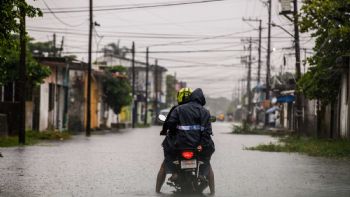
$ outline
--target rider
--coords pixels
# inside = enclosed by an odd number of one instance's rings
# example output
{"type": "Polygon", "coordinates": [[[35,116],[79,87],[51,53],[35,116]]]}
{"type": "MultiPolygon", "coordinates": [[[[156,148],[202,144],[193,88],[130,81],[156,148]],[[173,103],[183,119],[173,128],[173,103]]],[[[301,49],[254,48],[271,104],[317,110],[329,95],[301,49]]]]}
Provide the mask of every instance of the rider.
{"type": "Polygon", "coordinates": [[[188,102],[192,93],[192,89],[190,88],[183,88],[178,91],[177,95],[177,99],[178,105],[175,106],[171,108],[165,121],[163,125],[162,132],[161,130],[160,135],[164,135],[166,136],[162,144],[164,152],[164,156],[165,158],[163,162],[162,163],[157,176],[156,188],[156,192],[158,192],[159,193],[162,186],[165,180],[166,176],[166,171],[171,171],[173,170],[168,167],[172,165],[168,163],[171,163],[173,158],[172,155],[174,155],[174,151],[175,147],[174,143],[176,134],[176,131],[172,130],[169,130],[169,128],[167,122],[168,121],[170,116],[168,115],[171,114],[174,110],[174,109],[180,105],[188,102]],[[167,167],[168,165],[167,170],[166,169],[166,165],[167,167]]]}
{"type": "MultiPolygon", "coordinates": [[[[210,165],[210,160],[211,156],[215,149],[214,144],[211,138],[212,130],[210,120],[210,112],[203,107],[206,103],[204,95],[200,88],[193,91],[190,97],[188,102],[177,107],[169,114],[167,118],[168,120],[164,123],[171,132],[176,133],[174,140],[174,146],[177,148],[197,148],[201,152],[200,154],[201,158],[205,160],[206,165],[206,169],[200,172],[201,177],[208,175],[210,189],[211,193],[215,193],[214,182],[214,175],[210,165]]],[[[173,172],[171,179],[176,179],[177,175],[172,170],[172,162],[166,162],[166,167],[173,172]]]]}

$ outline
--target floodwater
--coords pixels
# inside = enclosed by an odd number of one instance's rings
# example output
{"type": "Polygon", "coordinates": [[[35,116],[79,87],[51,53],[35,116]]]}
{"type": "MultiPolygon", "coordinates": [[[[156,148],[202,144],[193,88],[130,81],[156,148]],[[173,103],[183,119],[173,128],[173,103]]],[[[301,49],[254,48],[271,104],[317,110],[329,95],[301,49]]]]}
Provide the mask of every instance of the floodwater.
{"type": "MultiPolygon", "coordinates": [[[[19,148],[0,148],[4,157],[0,159],[0,196],[24,196],[28,197],[41,196],[82,196],[86,197],[93,196],[172,196],[173,189],[164,184],[161,195],[154,192],[156,175],[162,161],[163,153],[160,145],[163,137],[159,136],[160,127],[152,127],[145,129],[126,130],[118,133],[108,133],[101,135],[94,135],[89,138],[82,136],[76,136],[71,140],[65,142],[45,143],[35,146],[19,148]]],[[[243,150],[243,147],[256,145],[260,143],[266,143],[276,140],[267,136],[229,135],[231,125],[227,123],[214,123],[214,139],[216,146],[216,151],[212,158],[212,165],[215,173],[216,185],[216,196],[263,196],[274,197],[287,196],[324,197],[329,196],[350,197],[350,161],[335,160],[311,157],[297,154],[260,152],[243,150]]]]}

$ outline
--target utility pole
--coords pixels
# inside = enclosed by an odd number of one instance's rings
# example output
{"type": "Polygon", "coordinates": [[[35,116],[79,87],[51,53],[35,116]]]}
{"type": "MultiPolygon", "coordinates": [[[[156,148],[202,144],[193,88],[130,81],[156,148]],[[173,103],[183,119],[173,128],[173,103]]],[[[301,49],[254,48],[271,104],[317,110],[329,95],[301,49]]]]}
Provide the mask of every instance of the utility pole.
{"type": "Polygon", "coordinates": [[[258,55],[258,85],[260,85],[261,75],[261,51],[262,35],[262,21],[260,18],[259,23],[259,40],[258,55]]]}
{"type": "MultiPolygon", "coordinates": [[[[271,51],[271,23],[272,5],[272,0],[269,0],[268,3],[268,39],[267,56],[267,65],[266,82],[266,94],[265,99],[268,100],[270,99],[270,70],[271,64],[270,66],[271,60],[270,61],[271,51]]],[[[268,114],[266,114],[265,117],[265,126],[269,125],[268,124],[268,114]]]]}
{"type": "MultiPolygon", "coordinates": [[[[298,82],[301,77],[301,69],[300,50],[299,30],[298,22],[299,24],[298,7],[298,1],[296,0],[294,0],[294,8],[293,12],[294,18],[294,26],[295,34],[294,32],[295,43],[295,47],[296,67],[296,81],[298,82]]],[[[299,134],[300,135],[302,131],[301,130],[303,118],[302,117],[302,104],[301,95],[297,90],[296,93],[296,103],[295,101],[296,109],[296,116],[297,124],[296,122],[297,129],[296,127],[297,134],[299,134]]]]}
{"type": "Polygon", "coordinates": [[[247,18],[249,19],[243,18],[243,21],[258,22],[259,22],[259,39],[258,43],[259,41],[258,52],[258,78],[257,80],[259,86],[261,79],[261,51],[262,35],[262,20],[260,19],[255,19],[247,18]]]}
{"type": "Polygon", "coordinates": [[[158,61],[156,58],[155,63],[155,99],[154,103],[155,107],[155,112],[154,112],[157,117],[158,113],[158,61]]]}
{"type": "Polygon", "coordinates": [[[57,57],[57,53],[56,42],[56,35],[54,32],[53,37],[53,56],[56,57],[57,57]]]}
{"type": "Polygon", "coordinates": [[[135,90],[135,44],[133,41],[132,46],[132,98],[133,102],[132,113],[132,128],[135,128],[136,120],[137,119],[136,112],[136,107],[135,90]]]}
{"type": "Polygon", "coordinates": [[[146,74],[145,91],[146,98],[144,99],[146,100],[145,103],[145,112],[144,125],[147,125],[148,113],[148,92],[149,76],[149,49],[147,46],[146,53],[146,74]]]}
{"type": "Polygon", "coordinates": [[[176,95],[177,89],[176,91],[177,79],[177,74],[175,71],[174,76],[174,88],[175,96],[173,98],[173,105],[176,105],[176,95]]]}
{"type": "Polygon", "coordinates": [[[61,41],[61,45],[59,51],[60,49],[59,57],[63,56],[62,55],[64,43],[64,36],[63,36],[61,41]]]}
{"type": "MultiPolygon", "coordinates": [[[[18,97],[19,98],[15,99],[19,101],[19,133],[18,137],[19,144],[24,145],[25,143],[25,117],[26,111],[25,107],[26,89],[26,74],[27,70],[26,65],[26,19],[25,21],[26,16],[25,9],[23,5],[21,5],[20,8],[20,62],[19,75],[19,79],[17,85],[19,86],[17,89],[16,93],[18,97]]],[[[25,0],[23,0],[23,3],[25,3],[25,0]]]]}
{"type": "Polygon", "coordinates": [[[247,86],[248,104],[247,122],[249,124],[251,123],[252,107],[252,100],[251,83],[251,76],[252,58],[252,38],[250,38],[249,41],[249,48],[248,65],[248,71],[247,82],[247,86]]]}
{"type": "MultiPolygon", "coordinates": [[[[259,32],[258,55],[258,73],[257,84],[259,87],[261,80],[261,51],[262,35],[262,20],[260,19],[249,19],[251,18],[247,19],[243,18],[243,22],[244,21],[259,22],[259,32]]],[[[257,109],[256,116],[256,124],[259,124],[259,113],[257,109]]]]}
{"type": "Polygon", "coordinates": [[[306,71],[307,57],[307,49],[305,48],[303,48],[304,54],[304,60],[303,64],[304,70],[303,72],[305,75],[306,71]]]}
{"type": "MultiPolygon", "coordinates": [[[[295,50],[296,81],[297,83],[301,77],[301,69],[300,46],[299,29],[298,2],[297,0],[293,0],[293,11],[291,11],[291,5],[290,7],[291,2],[285,2],[282,5],[283,12],[279,13],[283,15],[294,24],[294,35],[290,33],[285,29],[278,25],[274,25],[279,27],[294,38],[295,50]],[[289,14],[293,14],[293,18],[289,17],[288,13],[289,14]]],[[[295,104],[294,121],[294,125],[296,133],[299,135],[302,133],[301,128],[302,130],[303,118],[302,94],[296,90],[295,91],[295,104]]]]}
{"type": "Polygon", "coordinates": [[[91,91],[92,65],[92,32],[94,23],[93,22],[93,0],[89,0],[89,40],[88,59],[88,67],[87,86],[87,108],[86,135],[88,138],[91,134],[91,91]]]}

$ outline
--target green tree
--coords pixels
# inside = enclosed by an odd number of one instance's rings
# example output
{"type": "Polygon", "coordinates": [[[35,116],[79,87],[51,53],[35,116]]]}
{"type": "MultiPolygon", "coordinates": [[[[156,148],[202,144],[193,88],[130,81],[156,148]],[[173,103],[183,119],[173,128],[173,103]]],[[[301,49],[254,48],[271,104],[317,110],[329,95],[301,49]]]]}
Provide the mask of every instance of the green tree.
{"type": "Polygon", "coordinates": [[[169,107],[173,105],[175,101],[177,93],[175,85],[175,80],[176,80],[174,76],[170,75],[167,75],[166,78],[166,101],[167,107],[169,107]]]}
{"type": "MultiPolygon", "coordinates": [[[[0,85],[9,82],[16,80],[18,76],[19,56],[20,47],[19,46],[19,39],[18,35],[20,26],[19,22],[20,16],[20,8],[23,8],[25,13],[27,17],[33,17],[42,15],[42,13],[39,9],[29,5],[23,0],[1,0],[0,3],[0,70],[0,85]]],[[[39,65],[32,57],[28,51],[26,64],[27,62],[28,71],[27,75],[30,82],[34,84],[41,83],[43,78],[44,78],[50,74],[49,68],[39,65]]]]}
{"type": "Polygon", "coordinates": [[[300,26],[302,32],[311,32],[311,36],[316,39],[314,48],[315,54],[307,60],[311,66],[310,69],[301,79],[298,83],[299,89],[303,92],[305,96],[311,99],[319,99],[324,103],[328,103],[334,101],[339,90],[340,77],[340,73],[334,66],[338,57],[349,54],[350,44],[350,0],[306,0],[301,9],[301,21],[300,26]]]}
{"type": "Polygon", "coordinates": [[[42,16],[42,12],[37,8],[35,8],[26,3],[25,0],[1,0],[0,3],[0,41],[5,42],[9,45],[13,40],[13,39],[12,35],[15,33],[19,33],[19,29],[20,25],[19,23],[20,13],[19,7],[23,7],[26,15],[28,17],[42,16]]]}
{"type": "MultiPolygon", "coordinates": [[[[19,75],[18,73],[19,67],[19,58],[20,48],[18,39],[12,39],[15,41],[11,45],[7,45],[0,41],[0,57],[4,58],[0,65],[0,85],[7,84],[5,83],[16,81],[19,75]]],[[[30,85],[37,85],[44,82],[42,81],[51,74],[51,70],[47,66],[41,65],[33,58],[29,50],[27,50],[27,56],[26,60],[27,68],[27,75],[30,85]]]]}
{"type": "Polygon", "coordinates": [[[47,56],[53,56],[54,52],[54,47],[52,41],[49,41],[45,42],[30,42],[28,46],[29,49],[31,53],[35,56],[43,57],[44,56],[47,54],[47,56]]]}
{"type": "Polygon", "coordinates": [[[127,47],[119,47],[119,41],[116,45],[116,43],[110,43],[105,46],[102,50],[104,54],[104,56],[115,56],[125,58],[126,56],[130,51],[127,47]]]}
{"type": "Polygon", "coordinates": [[[104,99],[108,106],[112,108],[115,114],[119,114],[121,111],[122,107],[126,106],[130,104],[132,100],[131,93],[131,88],[130,83],[126,76],[125,71],[126,73],[126,68],[122,66],[116,66],[111,68],[110,68],[105,71],[106,76],[104,80],[103,81],[103,85],[104,99]]]}

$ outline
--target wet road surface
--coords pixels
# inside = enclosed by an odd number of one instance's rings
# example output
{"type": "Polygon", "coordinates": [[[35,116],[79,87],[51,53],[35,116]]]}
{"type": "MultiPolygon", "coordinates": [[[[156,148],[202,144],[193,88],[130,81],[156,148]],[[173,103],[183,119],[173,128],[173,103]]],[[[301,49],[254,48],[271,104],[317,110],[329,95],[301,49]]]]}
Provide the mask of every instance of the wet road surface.
{"type": "MultiPolygon", "coordinates": [[[[76,136],[71,140],[65,142],[49,143],[43,143],[39,145],[21,148],[0,148],[4,157],[0,159],[0,196],[85,196],[172,196],[173,189],[165,184],[162,189],[163,194],[154,194],[156,176],[163,157],[160,145],[163,137],[159,136],[160,127],[152,127],[145,129],[128,130],[118,133],[109,133],[101,135],[94,135],[88,139],[83,136],[76,136]]],[[[232,135],[227,133],[231,131],[230,124],[224,123],[215,123],[214,127],[216,150],[213,156],[212,161],[216,182],[216,196],[265,196],[269,197],[292,196],[323,197],[329,196],[350,197],[350,161],[340,161],[322,158],[315,158],[297,154],[279,153],[271,153],[241,150],[245,146],[251,146],[275,140],[271,137],[265,136],[232,135]]]]}

